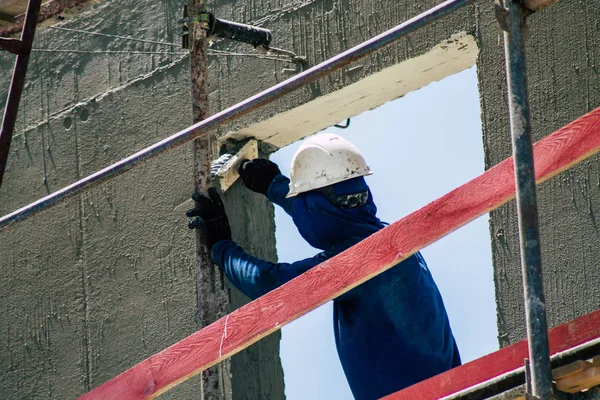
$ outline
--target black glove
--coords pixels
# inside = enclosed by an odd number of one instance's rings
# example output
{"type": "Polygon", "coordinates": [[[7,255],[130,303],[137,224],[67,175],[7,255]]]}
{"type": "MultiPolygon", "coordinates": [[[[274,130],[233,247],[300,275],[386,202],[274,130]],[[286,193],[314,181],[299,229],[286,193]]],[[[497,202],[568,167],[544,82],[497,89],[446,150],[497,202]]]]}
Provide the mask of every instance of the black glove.
{"type": "Polygon", "coordinates": [[[190,229],[200,228],[204,228],[206,233],[205,243],[210,251],[214,244],[221,240],[231,240],[231,230],[222,200],[214,188],[208,188],[209,197],[195,193],[191,196],[196,202],[196,207],[187,211],[186,214],[189,217],[196,217],[187,224],[190,229]]]}
{"type": "Polygon", "coordinates": [[[262,194],[266,196],[269,186],[275,177],[281,173],[276,163],[274,163],[266,159],[259,158],[250,161],[246,160],[242,161],[238,170],[238,172],[245,186],[252,191],[262,194]]]}

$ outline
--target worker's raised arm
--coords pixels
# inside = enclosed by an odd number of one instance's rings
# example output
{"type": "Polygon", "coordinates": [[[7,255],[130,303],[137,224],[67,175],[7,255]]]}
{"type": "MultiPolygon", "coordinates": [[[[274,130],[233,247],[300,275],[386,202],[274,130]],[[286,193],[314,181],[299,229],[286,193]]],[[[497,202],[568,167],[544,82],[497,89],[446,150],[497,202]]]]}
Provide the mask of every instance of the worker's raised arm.
{"type": "Polygon", "coordinates": [[[259,259],[248,254],[241,247],[231,240],[223,240],[216,243],[211,250],[211,258],[223,271],[233,285],[251,299],[255,299],[278,287],[305,272],[324,261],[325,257],[321,255],[292,263],[275,263],[259,259]]]}
{"type": "Polygon", "coordinates": [[[256,258],[248,254],[232,240],[230,227],[224,206],[215,188],[210,188],[206,197],[195,192],[192,196],[196,203],[196,207],[186,212],[187,217],[194,218],[188,223],[189,229],[204,228],[205,242],[209,249],[212,259],[224,272],[235,287],[248,296],[254,299],[285,283],[325,260],[326,256],[320,255],[293,263],[274,263],[256,258]]]}
{"type": "Polygon", "coordinates": [[[280,175],[275,176],[268,189],[267,196],[269,200],[275,204],[279,205],[288,215],[292,216],[292,206],[297,197],[293,197],[287,198],[286,197],[289,192],[289,184],[290,180],[283,175],[279,174],[280,175]]]}

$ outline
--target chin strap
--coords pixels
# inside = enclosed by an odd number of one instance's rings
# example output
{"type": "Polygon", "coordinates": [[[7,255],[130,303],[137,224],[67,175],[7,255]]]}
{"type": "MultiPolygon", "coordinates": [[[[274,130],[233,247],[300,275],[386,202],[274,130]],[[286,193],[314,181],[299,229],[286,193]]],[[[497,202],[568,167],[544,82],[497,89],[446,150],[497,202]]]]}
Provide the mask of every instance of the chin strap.
{"type": "Polygon", "coordinates": [[[321,193],[335,206],[338,208],[353,208],[360,207],[366,204],[369,198],[368,191],[363,191],[361,192],[343,195],[336,195],[333,189],[330,185],[326,187],[317,190],[321,193]]]}

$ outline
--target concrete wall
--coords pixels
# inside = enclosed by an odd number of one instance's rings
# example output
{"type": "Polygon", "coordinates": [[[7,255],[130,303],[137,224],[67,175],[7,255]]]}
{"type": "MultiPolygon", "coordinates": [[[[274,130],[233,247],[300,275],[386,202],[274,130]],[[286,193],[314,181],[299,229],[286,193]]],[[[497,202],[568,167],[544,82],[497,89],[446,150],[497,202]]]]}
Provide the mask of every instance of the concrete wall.
{"type": "MultiPolygon", "coordinates": [[[[0,399],[75,398],[140,361],[197,330],[194,234],[188,231],[184,211],[192,206],[192,150],[186,146],[161,156],[93,190],[69,200],[54,209],[0,232],[0,372],[0,399]]],[[[130,52],[181,52],[176,48],[44,28],[37,33],[35,47],[43,49],[126,52],[110,54],[36,52],[33,56],[5,178],[0,193],[0,211],[3,215],[62,187],[189,125],[191,121],[188,57],[182,54],[126,54],[130,52]]],[[[110,1],[101,3],[63,23],[60,27],[179,43],[176,24],[180,3],[173,1],[110,1]]],[[[283,375],[278,356],[280,336],[277,332],[224,364],[226,380],[220,383],[223,398],[250,399],[283,399],[283,375]]],[[[273,210],[268,202],[235,185],[225,199],[233,220],[234,238],[263,258],[275,260],[273,210]]],[[[4,104],[14,57],[3,53],[0,57],[0,107],[4,104]]],[[[200,398],[199,378],[191,379],[163,397],[182,399],[200,398]]],[[[231,310],[248,300],[236,292],[231,293],[231,310]]]]}
{"type": "MultiPolygon", "coordinates": [[[[539,199],[542,253],[545,277],[544,281],[550,324],[554,326],[600,308],[600,238],[597,214],[600,210],[600,162],[596,155],[539,187],[539,199]]],[[[581,3],[561,2],[529,19],[530,34],[527,49],[533,132],[536,141],[600,105],[600,52],[599,1],[581,3]]],[[[490,219],[498,309],[498,324],[501,346],[523,339],[525,333],[515,204],[511,203],[493,212],[490,219]]],[[[480,85],[483,113],[484,143],[487,167],[510,155],[510,148],[504,78],[502,72],[502,42],[498,40],[498,33],[482,30],[482,42],[489,44],[482,49],[479,67],[480,85]]]]}
{"type": "MultiPolygon", "coordinates": [[[[541,185],[538,192],[544,284],[550,326],[555,326],[600,308],[600,234],[597,216],[600,211],[600,158],[596,155],[541,185]]],[[[599,1],[577,2],[563,1],[529,18],[529,38],[527,46],[528,70],[534,141],[541,138],[600,105],[600,21],[599,1]]],[[[501,346],[514,343],[526,337],[515,202],[511,202],[491,213],[490,224],[496,293],[499,340],[501,346]]],[[[486,167],[490,167],[510,154],[508,119],[502,61],[503,45],[498,32],[491,29],[481,29],[482,50],[478,66],[480,86],[486,167]]],[[[600,389],[596,389],[572,398],[600,399],[600,389]]],[[[488,24],[493,26],[493,21],[488,17],[488,24]]]]}
{"type": "MultiPolygon", "coordinates": [[[[168,153],[54,209],[0,232],[2,319],[0,363],[8,378],[0,380],[0,393],[7,398],[74,397],[198,328],[194,325],[195,289],[192,236],[188,233],[182,215],[191,186],[191,150],[184,148],[168,153]]],[[[182,55],[87,54],[37,53],[33,61],[8,169],[0,195],[0,210],[3,214],[57,189],[187,125],[190,118],[187,59],[182,55]]],[[[309,108],[311,103],[418,56],[423,56],[458,32],[472,34],[479,45],[478,67],[486,161],[488,168],[510,154],[504,75],[502,34],[493,14],[493,2],[481,0],[385,49],[220,130],[220,135],[247,136],[256,124],[266,124],[280,133],[288,129],[277,117],[304,107],[304,114],[295,114],[293,129],[305,121],[331,118],[333,106],[309,108]]],[[[553,326],[599,307],[598,265],[600,246],[595,214],[600,206],[599,165],[597,156],[545,183],[540,191],[543,256],[550,321],[553,326]]],[[[534,134],[538,139],[600,104],[600,80],[598,74],[598,2],[564,2],[530,18],[529,65],[534,134]]],[[[274,31],[274,46],[295,51],[314,65],[435,5],[438,1],[349,0],[277,1],[221,1],[210,4],[219,17],[263,26],[274,31]]],[[[510,204],[492,213],[490,223],[494,259],[500,345],[507,345],[525,337],[514,204],[510,204]]],[[[103,1],[61,26],[176,43],[178,2],[119,2],[103,1]]],[[[210,102],[213,113],[288,78],[284,63],[249,57],[210,57],[210,102]]],[[[231,361],[232,391],[241,398],[282,398],[282,374],[277,357],[279,335],[274,335],[231,361]]],[[[234,227],[234,237],[252,254],[274,260],[272,207],[237,184],[227,193],[225,201],[234,227]]],[[[37,36],[36,47],[62,49],[176,52],[180,49],[57,31],[47,28],[37,36]]],[[[441,61],[436,80],[471,64],[460,54],[461,63],[441,61]]],[[[383,97],[344,109],[347,118],[390,99],[383,97]]],[[[197,379],[167,394],[179,398],[196,396],[197,379]]],[[[8,86],[10,55],[1,54],[0,92],[8,86]]],[[[309,135],[320,127],[307,125],[283,141],[271,143],[266,149],[309,135]]],[[[214,49],[250,53],[248,46],[216,40],[214,49]]],[[[408,91],[428,82],[415,83],[415,76],[422,76],[417,65],[405,70],[408,91]]],[[[362,85],[365,97],[378,93],[377,85],[362,85]]],[[[231,288],[232,309],[245,300],[231,288]]]]}

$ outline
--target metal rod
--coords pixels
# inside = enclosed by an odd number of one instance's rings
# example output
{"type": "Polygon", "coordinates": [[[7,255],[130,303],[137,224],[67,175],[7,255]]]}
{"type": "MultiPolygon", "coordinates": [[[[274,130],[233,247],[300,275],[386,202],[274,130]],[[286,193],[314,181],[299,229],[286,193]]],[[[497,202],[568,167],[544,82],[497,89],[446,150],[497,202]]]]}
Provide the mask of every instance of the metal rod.
{"type": "Polygon", "coordinates": [[[1,128],[0,129],[0,188],[1,186],[8,158],[10,146],[18,112],[19,105],[23,88],[32,45],[35,33],[37,21],[41,4],[41,0],[29,0],[27,11],[21,37],[19,48],[19,52],[16,58],[11,82],[1,128]]]}
{"type": "MultiPolygon", "coordinates": [[[[196,300],[197,304],[195,319],[199,329],[207,326],[226,315],[229,304],[229,296],[225,286],[224,276],[220,268],[211,261],[209,248],[207,246],[207,230],[198,227],[195,231],[196,241],[196,300]]],[[[208,63],[208,48],[207,33],[209,26],[209,21],[202,19],[188,26],[189,32],[188,40],[190,52],[190,79],[193,123],[199,122],[207,118],[209,114],[208,63]]],[[[202,135],[195,140],[193,146],[193,166],[194,192],[204,194],[212,186],[211,173],[211,162],[214,156],[213,148],[210,135],[202,135]]],[[[201,391],[203,399],[226,399],[226,388],[231,386],[230,366],[231,360],[227,359],[201,372],[201,391]]],[[[205,8],[205,0],[188,0],[188,8],[190,15],[199,15],[205,8]]],[[[233,27],[228,32],[235,36],[236,31],[233,27]]]]}
{"type": "Polygon", "coordinates": [[[272,38],[272,32],[264,28],[238,23],[217,18],[210,14],[210,30],[209,34],[223,38],[248,43],[254,46],[254,47],[261,46],[268,49],[272,38]]]}
{"type": "Polygon", "coordinates": [[[526,27],[523,7],[519,1],[504,0],[503,5],[505,50],[511,133],[515,171],[516,189],[520,246],[528,340],[532,380],[532,395],[545,400],[553,399],[545,301],[543,287],[538,216],[530,119],[525,54],[525,41],[526,27]]]}
{"type": "Polygon", "coordinates": [[[317,65],[289,79],[278,84],[179,132],[74,183],[26,206],[0,218],[0,229],[27,218],[59,203],[67,198],[115,177],[148,159],[170,149],[187,143],[226,123],[239,118],[301,87],[305,86],[346,66],[353,62],[365,57],[426,25],[447,15],[472,2],[474,0],[448,0],[429,10],[375,37],[317,65]]]}

